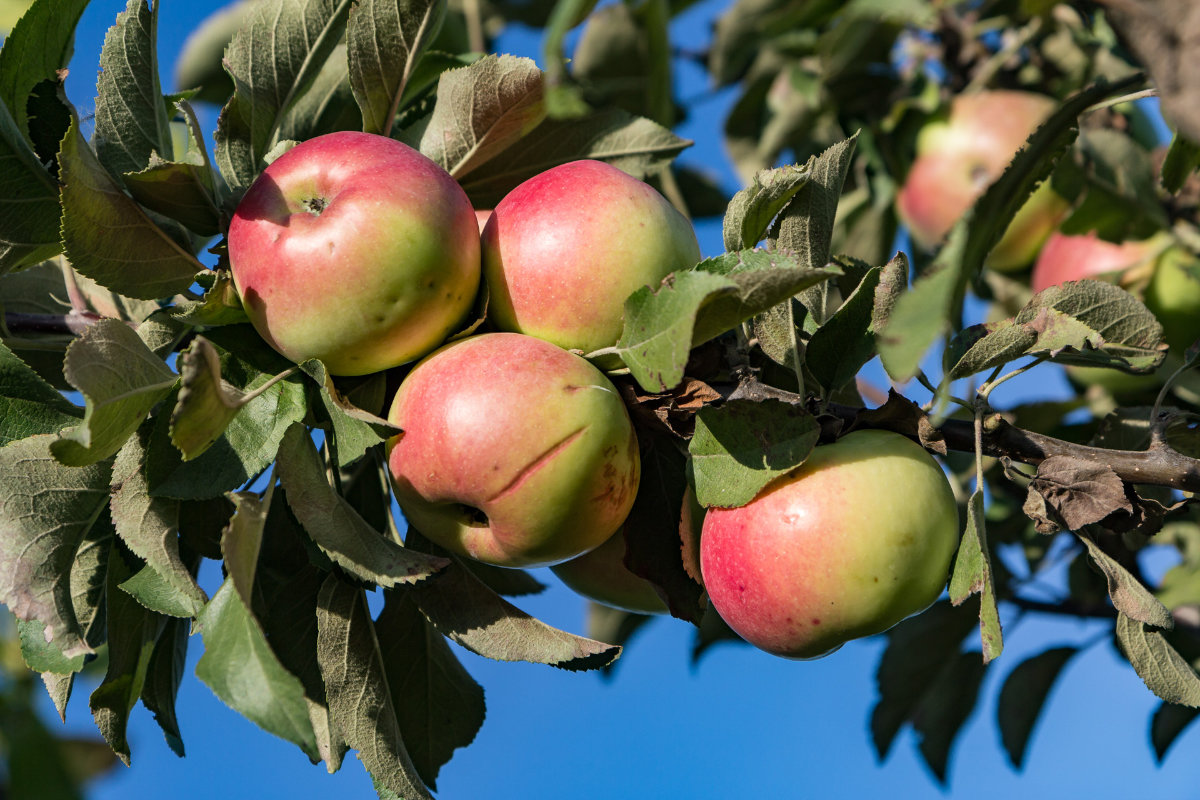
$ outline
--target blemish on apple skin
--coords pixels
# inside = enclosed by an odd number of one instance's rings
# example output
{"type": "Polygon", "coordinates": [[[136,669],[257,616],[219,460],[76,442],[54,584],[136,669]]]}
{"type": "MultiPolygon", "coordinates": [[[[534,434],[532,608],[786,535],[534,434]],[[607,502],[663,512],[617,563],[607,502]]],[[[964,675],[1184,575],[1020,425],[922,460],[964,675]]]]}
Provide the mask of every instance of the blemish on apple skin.
{"type": "Polygon", "coordinates": [[[812,625],[817,626],[821,624],[821,620],[818,618],[812,618],[811,623],[812,625]]]}

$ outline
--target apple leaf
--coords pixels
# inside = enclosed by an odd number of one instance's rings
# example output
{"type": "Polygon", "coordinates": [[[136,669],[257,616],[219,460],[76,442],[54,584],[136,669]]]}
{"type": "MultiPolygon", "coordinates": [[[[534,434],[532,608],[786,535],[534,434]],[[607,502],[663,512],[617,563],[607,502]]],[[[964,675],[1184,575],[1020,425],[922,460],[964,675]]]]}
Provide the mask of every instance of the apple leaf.
{"type": "Polygon", "coordinates": [[[690,443],[691,469],[698,501],[704,507],[738,507],[746,505],[773,480],[801,465],[811,452],[821,432],[817,419],[802,408],[777,400],[731,400],[718,407],[707,407],[697,414],[695,434],[690,443]]]}
{"type": "Polygon", "coordinates": [[[351,0],[266,0],[253,4],[242,26],[225,51],[225,65],[234,82],[235,92],[221,112],[216,133],[217,162],[222,174],[234,192],[245,191],[262,169],[264,156],[283,138],[310,138],[290,132],[288,136],[281,136],[280,125],[289,109],[317,77],[341,39],[346,26],[351,0]]]}
{"type": "Polygon", "coordinates": [[[152,157],[145,168],[137,172],[128,172],[123,175],[124,182],[131,195],[143,206],[179,222],[195,233],[205,236],[214,236],[221,232],[219,202],[211,182],[212,176],[210,167],[197,155],[184,161],[173,161],[152,157]]]}
{"type": "Polygon", "coordinates": [[[1200,146],[1179,132],[1174,132],[1172,139],[1161,167],[1161,182],[1164,188],[1172,194],[1178,194],[1184,186],[1187,180],[1200,166],[1200,146]]]}
{"type": "Polygon", "coordinates": [[[812,178],[812,172],[807,166],[789,165],[758,172],[748,186],[736,193],[729,203],[723,220],[723,234],[725,250],[733,252],[755,247],[765,236],[771,224],[792,199],[812,178]]]}
{"type": "Polygon", "coordinates": [[[980,594],[979,620],[981,635],[983,661],[985,665],[1000,654],[1003,648],[1003,637],[997,606],[990,550],[987,540],[984,512],[984,496],[981,488],[977,488],[970,498],[967,505],[968,516],[962,539],[957,553],[949,587],[949,593],[952,604],[959,606],[972,594],[980,594]]]}
{"type": "Polygon", "coordinates": [[[295,424],[285,435],[280,445],[277,466],[281,484],[286,491],[287,502],[306,531],[322,551],[341,567],[357,578],[387,587],[424,581],[449,563],[446,559],[429,555],[398,545],[370,527],[350,504],[336,492],[326,479],[325,469],[316,450],[303,425],[295,424]]]}
{"type": "Polygon", "coordinates": [[[1200,708],[1192,708],[1164,702],[1157,708],[1152,717],[1150,733],[1151,742],[1155,752],[1156,760],[1161,764],[1171,746],[1179,736],[1200,714],[1200,708]]]}
{"type": "Polygon", "coordinates": [[[925,352],[959,315],[967,284],[980,272],[985,259],[1017,212],[1039,183],[1047,179],[1060,156],[1076,140],[1078,116],[1091,105],[1122,92],[1141,80],[1138,75],[1111,83],[1097,83],[1069,98],[1033,133],[1002,175],[992,183],[974,205],[955,225],[931,267],[918,278],[909,292],[901,296],[879,342],[881,359],[890,377],[898,382],[908,380],[916,374],[925,352]]]}
{"type": "Polygon", "coordinates": [[[28,132],[27,101],[36,86],[43,81],[56,78],[57,71],[67,66],[73,53],[75,28],[87,4],[87,0],[40,0],[31,4],[4,39],[0,55],[0,102],[12,113],[14,125],[24,138],[28,132]]]}
{"type": "Polygon", "coordinates": [[[4,103],[0,103],[0,158],[7,167],[0,172],[0,221],[0,274],[14,268],[30,265],[51,257],[62,251],[59,228],[60,212],[58,183],[42,164],[4,103]]]}
{"type": "Polygon", "coordinates": [[[455,749],[468,746],[474,739],[485,718],[484,691],[464,668],[443,636],[436,632],[422,615],[410,594],[403,591],[389,591],[382,611],[375,621],[381,657],[400,731],[418,774],[430,788],[436,790],[436,777],[442,765],[449,761],[455,749]]]}
{"type": "Polygon", "coordinates": [[[620,109],[609,109],[590,115],[584,120],[546,120],[505,149],[503,158],[495,158],[464,176],[461,182],[476,208],[491,208],[521,182],[553,167],[580,159],[594,159],[608,162],[639,179],[664,167],[692,142],[678,137],[668,129],[648,119],[634,116],[620,109]]]}
{"type": "Polygon", "coordinates": [[[175,708],[176,697],[185,671],[190,627],[190,621],[186,619],[168,619],[151,654],[142,688],[141,701],[153,714],[163,732],[168,745],[177,756],[184,757],[185,753],[175,708]]]}
{"type": "Polygon", "coordinates": [[[182,560],[178,533],[180,504],[175,500],[150,496],[145,475],[146,437],[153,426],[143,426],[142,430],[130,437],[118,454],[113,467],[113,489],[110,504],[110,513],[118,536],[171,591],[168,595],[180,606],[172,616],[194,617],[209,599],[196,583],[193,572],[182,560]]]}
{"type": "Polygon", "coordinates": [[[1104,575],[1107,581],[1109,594],[1114,606],[1122,615],[1132,621],[1168,630],[1174,626],[1173,618],[1164,604],[1156,597],[1116,559],[1103,550],[1088,533],[1079,533],[1079,538],[1084,543],[1093,562],[1104,575]]]}
{"type": "Polygon", "coordinates": [[[107,506],[111,471],[110,463],[102,462],[81,468],[65,467],[48,453],[54,435],[38,435],[0,447],[0,484],[6,488],[0,498],[0,529],[6,533],[0,539],[0,600],[21,620],[37,619],[45,623],[48,640],[55,642],[67,658],[91,652],[72,602],[71,566],[87,533],[107,506]]]}
{"type": "Polygon", "coordinates": [[[85,415],[80,425],[63,432],[51,448],[52,455],[68,466],[82,466],[106,459],[115,454],[139,426],[156,404],[170,393],[177,377],[142,341],[128,325],[116,320],[101,320],[90,326],[68,349],[64,369],[67,380],[82,393],[86,402],[85,415]]]}
{"type": "Polygon", "coordinates": [[[1121,650],[1129,660],[1135,671],[1153,693],[1167,702],[1200,709],[1200,676],[1170,644],[1160,630],[1119,612],[1116,623],[1116,638],[1121,650]]]}
{"type": "Polygon", "coordinates": [[[62,240],[68,257],[76,270],[115,292],[138,299],[156,299],[176,294],[190,287],[196,273],[204,268],[189,251],[183,248],[149,218],[136,202],[127,196],[100,163],[80,133],[78,118],[73,116],[71,126],[63,141],[59,157],[60,165],[62,216],[62,240]]]}
{"type": "Polygon", "coordinates": [[[876,303],[883,271],[880,267],[871,268],[838,309],[812,336],[805,350],[805,365],[825,390],[826,397],[855,379],[858,372],[875,354],[874,324],[876,303]]]}
{"type": "Polygon", "coordinates": [[[542,75],[532,60],[508,55],[488,55],[468,66],[443,72],[439,78],[436,105],[421,139],[419,150],[441,165],[457,179],[461,179],[536,128],[545,116],[542,75]]]}
{"type": "Polygon", "coordinates": [[[244,403],[245,394],[221,379],[220,358],[214,346],[202,336],[197,336],[189,347],[180,354],[178,361],[180,388],[170,419],[170,435],[172,443],[179,449],[185,461],[196,458],[219,439],[244,403]]]}
{"type": "Polygon", "coordinates": [[[317,360],[310,360],[301,365],[302,369],[321,386],[320,395],[323,408],[332,430],[327,433],[327,439],[333,452],[335,461],[340,468],[354,463],[364,456],[370,448],[375,447],[401,431],[398,427],[370,412],[358,407],[340,391],[322,363],[317,360]]]}
{"type": "Polygon", "coordinates": [[[950,751],[959,732],[975,709],[986,670],[986,664],[982,662],[977,652],[967,651],[958,654],[947,663],[936,681],[922,698],[920,706],[912,721],[914,730],[919,740],[919,749],[927,765],[939,782],[945,785],[950,751]]]}
{"type": "MultiPolygon", "coordinates": [[[[620,655],[620,648],[583,638],[551,627],[520,610],[502,598],[481,581],[455,557],[451,557],[451,563],[433,580],[408,588],[425,618],[442,634],[477,655],[500,661],[522,661],[545,664],[569,671],[596,669],[613,662],[620,655]]],[[[410,527],[406,536],[407,546],[435,552],[439,550],[410,527]]]]}
{"type": "Polygon", "coordinates": [[[261,626],[242,599],[230,575],[197,619],[204,640],[204,652],[195,668],[195,674],[226,704],[268,732],[298,745],[315,764],[320,758],[312,725],[310,721],[301,682],[283,667],[272,651],[261,626]]]}
{"type": "Polygon", "coordinates": [[[119,584],[131,577],[134,569],[117,547],[110,558],[107,589],[108,664],[105,677],[92,694],[89,701],[97,727],[112,749],[127,767],[130,763],[130,750],[126,735],[129,715],[142,693],[147,667],[165,618],[143,607],[119,588],[119,584]]]}
{"type": "Polygon", "coordinates": [[[166,106],[162,98],[156,52],[158,5],[151,9],[145,0],[127,0],[126,10],[118,14],[114,25],[108,30],[101,53],[96,103],[94,145],[99,161],[114,175],[143,170],[151,161],[152,154],[166,160],[173,154],[166,106]]]}
{"type": "Polygon", "coordinates": [[[770,241],[772,246],[795,253],[801,266],[813,269],[824,267],[829,261],[834,222],[843,184],[856,149],[858,133],[833,145],[820,154],[811,158],[804,168],[811,177],[795,194],[781,211],[770,241]]]}
{"type": "Polygon", "coordinates": [[[67,426],[78,423],[82,412],[68,401],[2,342],[0,342],[0,446],[37,434],[57,433],[67,426]]]}
{"type": "Polygon", "coordinates": [[[638,433],[641,462],[641,477],[635,501],[622,529],[626,544],[625,565],[633,573],[651,582],[665,599],[672,616],[697,624],[704,615],[703,591],[696,574],[689,573],[684,556],[685,541],[692,539],[692,532],[684,527],[691,521],[685,510],[688,501],[687,454],[676,439],[641,429],[638,433]]]}
{"type": "MultiPolygon", "coordinates": [[[[432,800],[406,748],[392,690],[380,643],[362,589],[331,573],[325,580],[318,595],[317,616],[318,644],[317,657],[325,683],[331,722],[343,735],[347,744],[354,749],[375,782],[406,800],[432,800]]],[[[419,736],[429,736],[426,729],[419,736]]]]}
{"type": "Polygon", "coordinates": [[[1014,768],[1021,769],[1028,748],[1029,740],[1051,690],[1068,661],[1080,650],[1075,647],[1059,647],[1049,649],[1018,664],[1007,676],[998,697],[997,720],[1004,748],[1014,768]]]}
{"type": "Polygon", "coordinates": [[[364,131],[384,135],[389,135],[408,82],[428,45],[439,29],[446,13],[446,3],[435,0],[363,0],[351,8],[347,30],[349,77],[355,99],[362,113],[364,131]]]}
{"type": "Polygon", "coordinates": [[[964,639],[976,625],[978,616],[973,605],[955,606],[941,600],[921,614],[903,621],[886,633],[888,644],[879,662],[876,673],[879,699],[872,711],[870,726],[876,752],[880,760],[885,759],[902,725],[915,719],[920,712],[924,698],[931,693],[959,652],[964,639]]]}
{"type": "MultiPolygon", "coordinates": [[[[158,413],[148,445],[146,473],[151,495],[185,499],[203,499],[217,497],[240,486],[267,467],[274,459],[281,440],[290,425],[306,416],[305,389],[298,381],[286,379],[277,381],[251,399],[230,420],[224,432],[213,445],[192,460],[183,460],[180,451],[170,443],[170,415],[158,413]]],[[[251,394],[264,387],[273,377],[240,358],[219,349],[223,379],[236,389],[251,394]]],[[[249,326],[228,326],[217,330],[230,331],[231,338],[241,338],[245,345],[238,350],[241,355],[254,355],[245,336],[249,326]]],[[[281,359],[269,357],[263,365],[272,368],[280,365],[281,359]]],[[[177,399],[168,398],[164,405],[172,408],[177,405],[177,399]]]]}

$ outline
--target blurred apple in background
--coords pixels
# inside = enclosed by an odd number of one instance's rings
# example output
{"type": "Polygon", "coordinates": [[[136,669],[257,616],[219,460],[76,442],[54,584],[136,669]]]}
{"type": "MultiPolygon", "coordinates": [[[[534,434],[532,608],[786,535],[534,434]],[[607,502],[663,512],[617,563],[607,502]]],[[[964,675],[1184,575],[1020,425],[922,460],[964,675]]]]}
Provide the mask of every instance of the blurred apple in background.
{"type": "MultiPolygon", "coordinates": [[[[1030,135],[1058,106],[1054,98],[1021,91],[983,91],[954,97],[948,113],[925,125],[917,139],[917,156],[898,195],[897,212],[916,244],[927,251],[936,248],[954,225],[1001,174],[1030,135]]],[[[1069,204],[1045,182],[1030,196],[988,258],[987,265],[996,270],[1013,271],[1030,264],[1041,246],[1069,210],[1069,204]]]]}

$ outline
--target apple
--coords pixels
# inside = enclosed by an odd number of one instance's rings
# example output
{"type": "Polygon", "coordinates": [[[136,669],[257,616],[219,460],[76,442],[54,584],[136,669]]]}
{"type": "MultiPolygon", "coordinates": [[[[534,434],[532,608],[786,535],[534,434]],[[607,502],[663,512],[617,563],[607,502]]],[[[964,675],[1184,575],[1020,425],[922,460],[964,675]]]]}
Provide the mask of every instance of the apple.
{"type": "Polygon", "coordinates": [[[540,339],[513,333],[491,333],[448,344],[417,364],[400,385],[387,418],[404,431],[389,441],[388,463],[398,504],[408,520],[427,537],[455,553],[498,566],[523,567],[548,565],[571,559],[601,545],[620,528],[632,507],[640,475],[638,444],[626,409],[613,383],[586,360],[540,339]]]}
{"type": "Polygon", "coordinates": [[[931,605],[943,590],[960,536],[955,498],[939,464],[919,445],[897,433],[877,429],[852,432],[832,444],[817,447],[800,467],[771,483],[745,507],[709,509],[703,525],[700,546],[701,572],[712,606],[731,628],[750,643],[770,653],[793,658],[812,658],[827,654],[849,640],[878,633],[931,605]]]}
{"type": "Polygon", "coordinates": [[[669,273],[692,266],[700,260],[699,246],[690,222],[651,186],[604,162],[585,160],[561,165],[534,176],[511,191],[496,206],[483,232],[483,272],[490,294],[489,316],[499,329],[533,335],[563,347],[589,352],[615,344],[622,331],[625,299],[643,285],[657,285],[669,273]]]}
{"type": "Polygon", "coordinates": [[[1117,243],[1105,241],[1094,233],[1071,235],[1056,232],[1047,239],[1034,265],[1031,276],[1031,287],[1035,293],[1071,280],[1097,279],[1109,276],[1119,279],[1130,270],[1140,265],[1147,264],[1163,250],[1167,240],[1163,237],[1117,243]]]}
{"type": "Polygon", "coordinates": [[[445,170],[409,146],[383,136],[358,132],[337,132],[313,138],[287,151],[262,172],[239,203],[227,233],[232,278],[252,323],[265,340],[292,361],[320,358],[333,375],[360,375],[382,370],[420,358],[440,345],[466,315],[476,295],[480,279],[479,239],[474,211],[465,193],[445,170]]]}
{"type": "MultiPolygon", "coordinates": [[[[948,113],[925,125],[917,139],[917,156],[897,196],[897,212],[917,245],[929,251],[939,245],[955,224],[1002,173],[1031,134],[1057,108],[1053,98],[1027,92],[1000,90],[958,95],[952,101],[948,113]]],[[[1069,209],[1068,203],[1044,181],[1025,203],[987,258],[989,268],[1010,272],[1027,266],[1069,209]]]]}
{"type": "Polygon", "coordinates": [[[1144,294],[1144,303],[1156,316],[1163,326],[1165,339],[1173,356],[1182,357],[1184,353],[1200,336],[1200,261],[1195,254],[1181,247],[1177,246],[1168,249],[1159,257],[1152,276],[1144,294]]]}
{"type": "Polygon", "coordinates": [[[620,530],[595,549],[551,568],[564,584],[579,594],[598,603],[636,613],[655,614],[665,613],[669,610],[652,583],[631,572],[623,562],[627,547],[625,530],[620,530]]]}

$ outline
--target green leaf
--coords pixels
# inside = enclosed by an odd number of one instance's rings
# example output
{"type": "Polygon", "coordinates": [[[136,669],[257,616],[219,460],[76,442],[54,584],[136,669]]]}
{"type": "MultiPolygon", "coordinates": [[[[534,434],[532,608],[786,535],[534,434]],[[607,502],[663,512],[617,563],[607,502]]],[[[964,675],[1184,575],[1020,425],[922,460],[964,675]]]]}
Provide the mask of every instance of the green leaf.
{"type": "Polygon", "coordinates": [[[153,714],[163,732],[168,745],[177,756],[184,757],[185,753],[175,707],[175,702],[185,669],[191,622],[185,619],[168,619],[155,645],[148,664],[141,694],[141,701],[153,714]]]}
{"type": "Polygon", "coordinates": [[[887,757],[893,742],[902,725],[914,719],[920,711],[922,701],[934,688],[958,653],[963,640],[976,625],[978,615],[973,607],[966,606],[956,607],[942,600],[921,614],[903,621],[886,633],[888,645],[879,662],[876,674],[879,699],[872,712],[870,727],[875,750],[881,760],[887,757]]]}
{"type": "Polygon", "coordinates": [[[484,722],[485,706],[483,690],[463,667],[443,636],[431,627],[406,591],[387,591],[385,605],[374,624],[380,647],[380,653],[401,735],[418,774],[430,788],[436,790],[436,778],[441,766],[448,762],[456,748],[469,746],[484,722]]]}
{"type": "Polygon", "coordinates": [[[5,786],[7,795],[15,800],[79,800],[82,796],[72,769],[71,755],[59,731],[49,731],[30,704],[9,702],[0,714],[0,724],[5,728],[8,745],[5,756],[7,768],[5,786]]]}
{"type": "Polygon", "coordinates": [[[340,43],[330,52],[320,70],[310,84],[303,88],[288,108],[280,115],[275,136],[276,142],[263,158],[264,163],[270,163],[295,142],[307,140],[326,133],[345,130],[358,130],[362,128],[362,118],[351,88],[346,43],[340,43]]]}
{"type": "Polygon", "coordinates": [[[1168,703],[1162,703],[1156,710],[1152,718],[1150,735],[1156,758],[1160,764],[1171,746],[1182,732],[1200,715],[1200,709],[1186,707],[1168,703]]]}
{"type": "Polygon", "coordinates": [[[81,392],[86,402],[85,414],[81,425],[63,432],[51,448],[52,455],[68,466],[82,466],[106,459],[116,453],[141,424],[153,407],[170,392],[177,378],[160,358],[154,355],[128,325],[118,320],[103,319],[90,326],[67,350],[64,372],[68,381],[81,392]]]}
{"type": "Polygon", "coordinates": [[[1161,167],[1161,181],[1164,188],[1172,194],[1177,194],[1184,186],[1186,181],[1200,166],[1200,146],[1179,133],[1175,132],[1161,167]]]}
{"type": "Polygon", "coordinates": [[[625,305],[625,325],[615,350],[646,391],[666,391],[680,382],[691,349],[809,287],[840,273],[836,268],[808,269],[798,267],[789,253],[744,250],[702,262],[694,270],[672,273],[657,287],[643,287],[630,296],[625,305]]]}
{"type": "Polygon", "coordinates": [[[363,0],[351,9],[347,31],[350,82],[363,118],[363,131],[389,135],[408,82],[428,45],[441,26],[446,10],[445,0],[363,0]]]}
{"type": "Polygon", "coordinates": [[[539,125],[546,113],[542,100],[543,78],[532,60],[508,55],[489,55],[468,66],[443,72],[439,78],[436,104],[420,143],[420,151],[442,166],[455,177],[461,179],[519,140],[539,125]]]}
{"type": "MultiPolygon", "coordinates": [[[[553,628],[525,613],[503,599],[472,574],[457,558],[451,558],[452,563],[435,579],[408,589],[423,614],[438,631],[473,653],[499,661],[524,661],[544,664],[571,671],[601,668],[614,661],[620,655],[620,648],[587,639],[553,628]]],[[[407,537],[411,540],[418,538],[410,527],[407,537]]]]}
{"type": "Polygon", "coordinates": [[[968,517],[950,581],[949,592],[951,601],[955,606],[960,605],[973,594],[980,594],[981,601],[979,617],[984,665],[999,655],[1003,648],[1003,636],[997,608],[990,550],[987,542],[983,491],[978,487],[968,502],[968,517]]]}
{"type": "Polygon", "coordinates": [[[235,191],[247,189],[264,165],[263,159],[282,138],[278,127],[283,115],[320,72],[342,36],[351,4],[350,0],[266,0],[254,3],[240,29],[224,53],[226,68],[234,80],[235,93],[221,112],[216,135],[218,165],[229,186],[235,191]]]}
{"type": "Polygon", "coordinates": [[[40,620],[17,620],[17,629],[22,656],[29,669],[41,673],[51,673],[61,675],[68,675],[83,669],[85,656],[81,654],[70,658],[66,657],[55,643],[47,641],[45,637],[45,626],[40,620]]]}
{"type": "Polygon", "coordinates": [[[1174,628],[1174,620],[1165,605],[1117,560],[1107,553],[1087,533],[1081,533],[1077,536],[1085,544],[1093,562],[1106,577],[1110,599],[1122,616],[1139,623],[1162,629],[1174,628]]]}
{"type": "MultiPolygon", "coordinates": [[[[184,462],[177,449],[170,444],[168,414],[158,414],[149,444],[146,473],[152,495],[188,499],[203,499],[217,497],[242,485],[267,467],[274,459],[282,437],[292,423],[302,420],[306,415],[305,389],[298,381],[282,380],[275,383],[242,407],[216,442],[196,458],[184,462]]],[[[219,350],[222,354],[221,375],[236,389],[250,393],[263,387],[273,377],[239,358],[219,350]]],[[[243,338],[245,333],[240,326],[228,326],[219,330],[229,330],[234,338],[243,338]]],[[[265,365],[274,369],[282,359],[276,359],[265,365]]]]}
{"type": "Polygon", "coordinates": [[[196,458],[219,439],[243,404],[244,393],[224,381],[221,376],[220,359],[215,347],[205,338],[197,336],[189,347],[180,354],[178,361],[180,388],[170,419],[170,440],[180,451],[185,461],[196,458]]]}
{"type": "Polygon", "coordinates": [[[858,133],[848,139],[838,142],[810,160],[805,167],[810,177],[783,209],[779,218],[777,236],[773,237],[777,247],[798,254],[800,266],[815,269],[823,267],[829,262],[834,221],[843,184],[856,148],[858,133]]]}
{"type": "Polygon", "coordinates": [[[68,401],[4,344],[0,341],[0,446],[37,434],[57,433],[67,426],[77,423],[80,417],[80,410],[68,401]]]}
{"type": "Polygon", "coordinates": [[[82,468],[64,467],[48,453],[54,435],[38,435],[0,447],[0,485],[5,487],[0,499],[0,567],[0,599],[20,620],[38,620],[45,624],[47,635],[68,658],[91,652],[72,600],[74,586],[69,577],[79,548],[107,504],[111,470],[108,463],[103,462],[82,468]]]}
{"type": "Polygon", "coordinates": [[[605,161],[640,179],[664,167],[691,143],[654,122],[618,109],[610,109],[591,115],[583,120],[546,120],[503,151],[503,158],[495,158],[464,177],[461,183],[476,208],[491,208],[521,182],[553,167],[580,159],[593,159],[605,161]]]}
{"type": "Polygon", "coordinates": [[[771,224],[799,191],[813,178],[810,168],[791,165],[758,172],[749,186],[735,194],[728,205],[723,223],[724,246],[727,251],[736,251],[755,247],[765,236],[771,224]]]}
{"type": "Polygon", "coordinates": [[[280,446],[277,467],[281,484],[285,489],[288,503],[308,534],[324,553],[355,577],[387,587],[423,581],[447,565],[447,560],[409,549],[397,544],[371,528],[351,505],[335,491],[326,479],[324,467],[313,443],[303,426],[296,424],[287,432],[280,446]]]}
{"type": "Polygon", "coordinates": [[[151,158],[143,170],[135,172],[126,172],[123,176],[124,182],[130,193],[139,203],[155,212],[182,223],[192,231],[203,236],[213,236],[220,233],[221,221],[220,202],[213,183],[213,174],[205,156],[190,154],[181,161],[168,158],[151,158]]]}
{"type": "Polygon", "coordinates": [[[113,490],[110,507],[113,523],[119,537],[137,555],[146,562],[152,572],[178,601],[175,616],[194,617],[209,599],[195,582],[194,569],[185,564],[181,555],[178,530],[180,511],[180,501],[150,496],[145,474],[146,442],[150,427],[145,425],[140,432],[131,437],[119,453],[113,468],[113,490]]]}
{"type": "Polygon", "coordinates": [[[184,249],[148,217],[135,201],[128,197],[100,163],[79,132],[79,120],[75,117],[63,142],[59,157],[60,165],[62,216],[62,240],[68,257],[76,270],[115,292],[138,299],[158,299],[184,291],[203,267],[190,252],[184,249]]]}
{"type": "Polygon", "coordinates": [[[271,650],[261,626],[245,604],[234,585],[232,577],[228,577],[198,618],[205,649],[195,669],[196,674],[223,702],[268,732],[299,746],[315,764],[320,758],[315,737],[306,706],[303,687],[299,679],[285,669],[271,650]]]}
{"type": "Polygon", "coordinates": [[[193,326],[212,326],[231,325],[250,322],[228,269],[202,274],[212,277],[212,285],[208,287],[201,301],[189,301],[181,300],[171,307],[170,312],[179,320],[193,326]]]}
{"type": "MultiPolygon", "coordinates": [[[[952,267],[937,263],[916,280],[910,290],[900,296],[887,323],[878,339],[879,354],[886,371],[893,381],[901,382],[911,379],[919,369],[921,360],[929,346],[947,324],[948,315],[958,284],[958,275],[952,267]]],[[[948,243],[941,252],[962,246],[964,234],[955,228],[948,243]]]]}
{"type": "Polygon", "coordinates": [[[68,66],[73,53],[75,28],[89,0],[42,0],[32,4],[4,39],[0,55],[0,102],[12,113],[14,125],[24,138],[28,133],[27,101],[35,86],[46,80],[55,79],[57,71],[68,66]]]}
{"type": "Polygon", "coordinates": [[[0,274],[16,267],[27,266],[52,257],[62,251],[59,232],[60,207],[58,183],[42,164],[12,116],[7,105],[0,102],[0,210],[0,274]]]}
{"type": "Polygon", "coordinates": [[[1077,647],[1060,647],[1049,649],[1020,663],[1009,673],[998,696],[997,719],[1004,748],[1015,769],[1021,769],[1028,746],[1029,740],[1051,690],[1068,661],[1079,651],[1077,647]]]}
{"type": "Polygon", "coordinates": [[[99,161],[114,175],[141,171],[149,165],[153,154],[164,160],[173,156],[166,106],[162,99],[156,51],[158,4],[151,10],[145,0],[127,0],[126,10],[118,15],[115,23],[108,31],[101,53],[96,103],[94,145],[99,161]]]}
{"type": "Polygon", "coordinates": [[[545,32],[542,43],[542,60],[546,68],[545,79],[548,111],[552,117],[559,118],[581,117],[590,110],[576,87],[569,83],[566,70],[565,39],[570,30],[583,22],[597,4],[597,0],[556,0],[545,25],[545,32]]]}
{"type": "Polygon", "coordinates": [[[826,397],[855,379],[858,372],[875,354],[875,340],[873,328],[877,292],[882,275],[882,268],[871,268],[834,314],[814,333],[805,350],[805,365],[825,390],[826,397]]]}
{"type": "Polygon", "coordinates": [[[1170,703],[1200,709],[1200,676],[1169,643],[1161,631],[1119,612],[1116,624],[1116,635],[1119,646],[1147,687],[1158,697],[1170,703]]]}
{"type": "Polygon", "coordinates": [[[975,708],[986,669],[977,652],[969,651],[958,654],[945,668],[938,681],[922,699],[920,708],[913,720],[913,727],[919,738],[919,749],[926,763],[940,783],[945,784],[950,752],[957,735],[975,708]]]}
{"type": "Polygon", "coordinates": [[[130,763],[130,748],[126,737],[129,715],[141,695],[149,662],[165,618],[143,607],[129,595],[120,590],[119,585],[134,573],[118,547],[109,562],[107,589],[108,665],[104,679],[93,692],[89,701],[97,727],[112,749],[127,767],[130,763]]]}
{"type": "Polygon", "coordinates": [[[695,433],[690,443],[691,467],[699,503],[705,507],[737,507],[746,505],[774,479],[798,467],[810,454],[820,435],[820,427],[815,418],[802,408],[779,400],[730,400],[721,406],[704,408],[697,414],[695,433]]]}
{"type": "Polygon", "coordinates": [[[362,590],[331,573],[320,589],[317,610],[318,642],[317,656],[326,687],[331,723],[339,729],[348,745],[357,751],[360,759],[376,783],[408,800],[432,800],[406,748],[379,642],[362,590]]]}
{"type": "Polygon", "coordinates": [[[322,406],[332,429],[328,438],[337,466],[344,467],[354,463],[364,456],[369,449],[382,443],[389,437],[399,433],[399,428],[379,417],[354,405],[338,388],[322,363],[313,359],[301,366],[321,387],[320,392],[322,406]]]}

